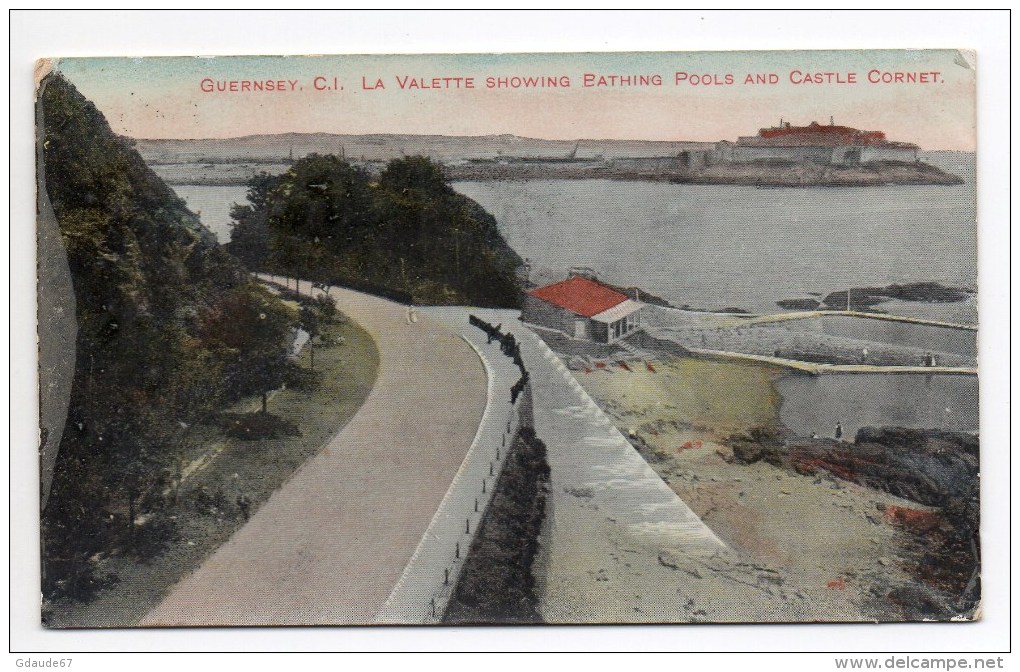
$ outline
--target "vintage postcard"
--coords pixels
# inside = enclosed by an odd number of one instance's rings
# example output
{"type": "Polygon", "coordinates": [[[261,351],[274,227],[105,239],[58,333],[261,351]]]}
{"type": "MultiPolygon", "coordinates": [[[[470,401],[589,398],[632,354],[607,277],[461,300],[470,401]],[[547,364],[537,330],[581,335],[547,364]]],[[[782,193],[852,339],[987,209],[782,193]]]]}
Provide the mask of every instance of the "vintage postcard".
{"type": "Polygon", "coordinates": [[[49,59],[36,66],[42,619],[51,628],[222,626],[970,621],[980,617],[975,53],[943,50],[49,59]]]}

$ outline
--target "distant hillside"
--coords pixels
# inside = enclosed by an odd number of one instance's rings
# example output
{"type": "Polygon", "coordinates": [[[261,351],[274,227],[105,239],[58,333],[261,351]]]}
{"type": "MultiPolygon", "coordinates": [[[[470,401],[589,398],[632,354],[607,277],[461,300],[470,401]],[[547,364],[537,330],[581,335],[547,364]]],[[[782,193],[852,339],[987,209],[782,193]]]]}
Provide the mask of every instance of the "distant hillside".
{"type": "MultiPolygon", "coordinates": [[[[111,553],[143,553],[147,535],[166,539],[173,522],[158,507],[170,473],[175,470],[186,429],[225,400],[261,391],[268,381],[260,375],[285,358],[291,314],[278,300],[250,281],[241,265],[221,248],[177,196],[149,168],[127,140],[115,136],[97,108],[59,75],[50,75],[40,83],[38,102],[41,142],[40,182],[52,211],[43,214],[56,222],[70,274],[77,331],[74,344],[41,338],[40,349],[75,363],[66,421],[61,434],[44,436],[44,476],[52,472],[52,484],[43,483],[44,595],[49,599],[85,599],[104,583],[93,570],[99,556],[111,553]],[[141,512],[148,511],[144,527],[139,521],[141,512]]],[[[53,394],[42,371],[41,396],[53,394]]],[[[42,257],[40,265],[58,268],[61,261],[42,257]]]]}

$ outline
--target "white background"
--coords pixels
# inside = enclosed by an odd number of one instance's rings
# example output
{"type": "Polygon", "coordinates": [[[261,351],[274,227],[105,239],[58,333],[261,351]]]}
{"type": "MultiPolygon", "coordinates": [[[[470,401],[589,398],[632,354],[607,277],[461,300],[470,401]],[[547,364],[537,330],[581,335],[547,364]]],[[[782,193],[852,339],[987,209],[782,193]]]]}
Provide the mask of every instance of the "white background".
{"type": "MultiPolygon", "coordinates": [[[[882,652],[1009,651],[1009,498],[1009,238],[1008,166],[1009,15],[1005,13],[829,12],[325,12],[33,12],[11,14],[11,218],[10,223],[11,537],[11,651],[461,651],[512,650],[755,652],[774,651],[877,651],[882,652]],[[984,619],[974,624],[486,628],[396,629],[367,628],[45,631],[39,624],[37,401],[35,359],[33,62],[38,57],[221,54],[260,54],[811,49],[968,48],[977,50],[978,91],[979,259],[984,619]]],[[[228,661],[226,657],[74,656],[73,669],[221,667],[286,664],[276,657],[228,661]]],[[[835,669],[832,656],[713,655],[669,662],[697,669],[717,666],[774,669],[835,669]]],[[[301,656],[288,664],[334,667],[352,663],[301,656]]],[[[597,657],[576,663],[586,667],[613,664],[614,658],[597,657]]],[[[42,660],[61,656],[10,655],[7,662],[13,668],[19,659],[42,660]]],[[[441,658],[424,658],[424,667],[438,666],[441,658]]],[[[529,659],[513,659],[512,666],[529,665],[529,659]]]]}

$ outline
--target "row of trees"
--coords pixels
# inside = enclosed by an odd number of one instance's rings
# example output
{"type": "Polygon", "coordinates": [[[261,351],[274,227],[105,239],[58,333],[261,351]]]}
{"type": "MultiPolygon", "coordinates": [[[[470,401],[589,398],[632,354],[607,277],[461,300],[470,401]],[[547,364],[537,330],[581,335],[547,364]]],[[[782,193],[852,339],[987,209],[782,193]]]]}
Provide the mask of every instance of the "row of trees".
{"type": "MultiPolygon", "coordinates": [[[[147,167],[127,141],[114,135],[100,112],[59,75],[51,75],[42,84],[39,106],[43,121],[43,170],[46,190],[63,239],[73,287],[78,330],[73,352],[74,372],[67,421],[60,438],[52,480],[42,513],[44,588],[46,598],[87,598],[103,581],[93,570],[96,558],[113,552],[144,554],[159,546],[147,535],[170,539],[170,517],[163,515],[160,498],[179,467],[183,445],[190,428],[229,401],[264,391],[277,382],[298,314],[251,280],[243,267],[211,238],[177,196],[147,167]],[[143,509],[151,514],[145,526],[136,524],[143,509]]],[[[41,348],[66,348],[65,344],[43,341],[41,348]]]]}
{"type": "Polygon", "coordinates": [[[358,286],[373,285],[410,294],[417,303],[513,306],[520,302],[516,270],[521,261],[500,236],[494,219],[473,201],[455,192],[448,184],[439,165],[422,156],[408,157],[391,161],[378,180],[334,155],[311,155],[296,162],[287,173],[279,176],[257,175],[249,183],[248,204],[234,206],[230,250],[253,269],[271,271],[335,283],[358,286]]]}

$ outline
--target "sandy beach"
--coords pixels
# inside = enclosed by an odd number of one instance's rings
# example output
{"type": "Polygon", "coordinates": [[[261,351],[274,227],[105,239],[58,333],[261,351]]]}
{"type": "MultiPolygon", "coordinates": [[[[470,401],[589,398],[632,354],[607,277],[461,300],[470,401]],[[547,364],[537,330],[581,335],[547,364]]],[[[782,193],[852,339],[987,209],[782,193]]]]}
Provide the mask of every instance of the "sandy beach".
{"type": "Polygon", "coordinates": [[[674,570],[679,594],[687,596],[685,614],[691,621],[884,621],[918,617],[902,600],[923,601],[928,592],[909,572],[918,557],[917,542],[886,512],[904,509],[925,511],[927,507],[826,474],[801,475],[763,462],[742,465],[726,444],[727,437],[757,428],[776,429],[780,399],[771,385],[779,370],[751,365],[664,357],[575,373],[580,383],[627,436],[656,472],[734,552],[707,562],[672,556],[659,558],[660,564],[674,570]]]}

